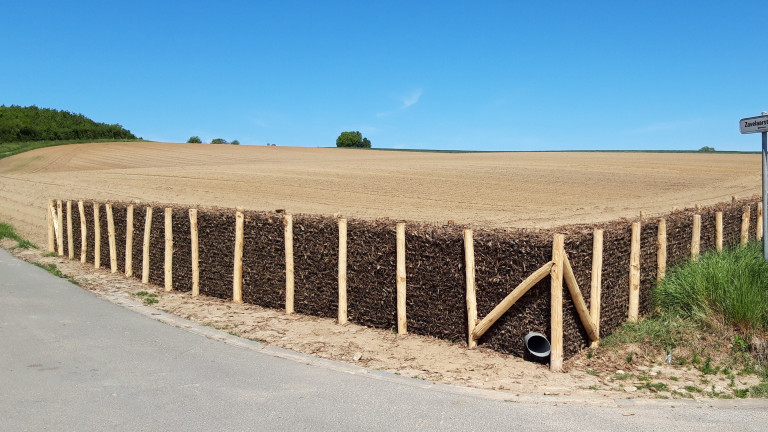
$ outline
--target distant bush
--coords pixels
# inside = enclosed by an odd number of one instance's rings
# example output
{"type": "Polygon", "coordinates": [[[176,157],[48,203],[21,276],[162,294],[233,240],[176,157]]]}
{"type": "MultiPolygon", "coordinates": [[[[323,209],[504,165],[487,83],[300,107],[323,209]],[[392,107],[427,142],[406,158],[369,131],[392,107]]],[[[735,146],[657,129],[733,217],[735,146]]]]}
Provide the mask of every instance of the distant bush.
{"type": "Polygon", "coordinates": [[[187,143],[202,143],[202,140],[197,136],[193,136],[188,139],[187,143]]]}
{"type": "Polygon", "coordinates": [[[702,147],[697,151],[702,152],[716,152],[715,148],[709,146],[705,146],[703,147],[702,147]]]}
{"type": "Polygon", "coordinates": [[[13,105],[9,106],[1,105],[0,110],[0,143],[7,143],[41,141],[80,140],[95,140],[112,139],[117,140],[138,139],[135,135],[118,124],[108,124],[96,122],[82,115],[68,112],[34,106],[24,107],[13,105]]]}
{"type": "Polygon", "coordinates": [[[211,144],[228,144],[228,141],[224,139],[220,138],[216,138],[211,141],[211,144]]]}
{"type": "Polygon", "coordinates": [[[234,140],[229,144],[236,145],[240,145],[240,142],[238,140],[234,140]]]}
{"type": "Polygon", "coordinates": [[[367,148],[371,148],[371,143],[369,139],[363,137],[359,131],[347,131],[341,133],[337,139],[336,142],[337,147],[367,148]]]}

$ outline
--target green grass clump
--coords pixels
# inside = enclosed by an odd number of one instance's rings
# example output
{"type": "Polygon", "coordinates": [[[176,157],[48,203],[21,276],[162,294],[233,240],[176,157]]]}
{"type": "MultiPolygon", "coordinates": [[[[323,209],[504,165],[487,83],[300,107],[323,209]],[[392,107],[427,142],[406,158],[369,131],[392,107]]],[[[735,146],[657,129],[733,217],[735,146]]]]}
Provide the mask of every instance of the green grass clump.
{"type": "Polygon", "coordinates": [[[765,330],[768,326],[768,262],[764,261],[762,254],[762,245],[756,241],[745,246],[726,250],[720,253],[713,252],[702,255],[699,262],[691,262],[672,269],[654,292],[654,301],[659,308],[678,317],[691,318],[702,321],[714,315],[722,317],[725,322],[746,330],[765,330]]]}
{"type": "Polygon", "coordinates": [[[159,298],[158,294],[151,293],[142,290],[135,293],[133,294],[136,296],[143,298],[143,300],[144,304],[148,305],[157,304],[159,301],[158,296],[159,298]]]}
{"type": "Polygon", "coordinates": [[[750,388],[750,393],[753,397],[768,398],[768,383],[763,382],[750,388]]]}
{"type": "Polygon", "coordinates": [[[45,270],[55,276],[65,279],[71,283],[75,285],[80,286],[79,282],[73,278],[61,272],[56,265],[52,263],[50,264],[43,264],[35,262],[32,262],[32,264],[45,270]]]}
{"type": "Polygon", "coordinates": [[[0,223],[0,239],[9,238],[18,242],[18,248],[26,249],[33,248],[37,248],[34,244],[22,238],[17,234],[12,226],[4,223],[0,223]]]}
{"type": "Polygon", "coordinates": [[[667,313],[661,313],[654,316],[633,322],[627,322],[620,330],[609,335],[600,342],[603,347],[615,347],[620,345],[634,343],[654,348],[660,351],[667,352],[687,343],[698,330],[696,323],[667,313]]]}

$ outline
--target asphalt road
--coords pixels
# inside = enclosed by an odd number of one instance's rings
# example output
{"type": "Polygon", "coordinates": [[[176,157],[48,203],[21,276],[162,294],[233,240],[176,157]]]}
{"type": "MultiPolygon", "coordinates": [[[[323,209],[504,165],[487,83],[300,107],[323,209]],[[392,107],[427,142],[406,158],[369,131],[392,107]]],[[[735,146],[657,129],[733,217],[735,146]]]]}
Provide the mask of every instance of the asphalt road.
{"type": "Polygon", "coordinates": [[[38,268],[15,259],[0,248],[0,431],[75,431],[306,430],[464,430],[595,431],[765,430],[768,426],[768,405],[764,400],[700,402],[684,401],[615,401],[616,406],[595,406],[543,396],[504,401],[504,394],[440,385],[314,358],[244,340],[155,311],[138,303],[115,305],[38,268]]]}

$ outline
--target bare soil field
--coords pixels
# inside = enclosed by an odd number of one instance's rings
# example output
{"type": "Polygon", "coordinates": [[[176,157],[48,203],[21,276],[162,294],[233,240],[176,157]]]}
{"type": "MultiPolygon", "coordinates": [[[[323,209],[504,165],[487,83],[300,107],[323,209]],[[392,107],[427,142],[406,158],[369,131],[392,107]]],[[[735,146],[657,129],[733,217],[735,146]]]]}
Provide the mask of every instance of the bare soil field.
{"type": "Polygon", "coordinates": [[[676,206],[683,208],[726,201],[732,196],[747,197],[760,192],[760,155],[754,154],[569,153],[544,152],[526,153],[442,153],[377,151],[328,148],[302,148],[153,143],[99,143],[70,145],[40,149],[0,160],[0,220],[14,225],[22,236],[43,245],[46,231],[45,207],[49,198],[155,202],[267,210],[284,209],[290,213],[333,214],[370,219],[385,218],[442,223],[452,220],[459,224],[504,228],[546,228],[569,224],[600,222],[635,217],[643,210],[650,215],[666,213],[676,206]]]}
{"type": "MultiPolygon", "coordinates": [[[[542,228],[637,217],[641,210],[650,215],[667,213],[674,207],[706,205],[760,193],[760,156],[735,154],[568,153],[484,153],[462,154],[370,151],[360,150],[147,143],[98,143],[45,148],[0,160],[0,222],[11,223],[22,236],[41,246],[47,242],[45,208],[48,198],[154,202],[267,210],[284,209],[289,212],[446,223],[451,219],[459,224],[500,228],[542,228]]],[[[156,308],[244,337],[328,359],[343,361],[420,379],[508,392],[513,399],[531,395],[609,403],[617,398],[693,398],[732,397],[733,388],[749,388],[758,379],[747,375],[730,384],[722,377],[705,376],[695,368],[665,365],[663,359],[645,358],[643,347],[628,347],[626,351],[588,351],[566,361],[566,374],[550,373],[547,367],[487,349],[467,350],[465,344],[350,325],[338,327],[333,320],[293,314],[184,293],[171,292],[66,259],[42,255],[44,251],[16,249],[15,254],[30,261],[54,264],[84,287],[119,304],[143,300],[135,294],[143,290],[157,295],[156,308]],[[644,361],[624,362],[628,353],[644,361]]]]}

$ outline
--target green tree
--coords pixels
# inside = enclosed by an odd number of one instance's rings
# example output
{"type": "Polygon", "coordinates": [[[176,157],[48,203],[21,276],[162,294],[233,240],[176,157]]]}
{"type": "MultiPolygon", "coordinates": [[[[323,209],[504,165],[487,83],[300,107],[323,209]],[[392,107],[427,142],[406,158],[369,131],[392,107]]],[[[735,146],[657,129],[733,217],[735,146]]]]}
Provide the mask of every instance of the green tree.
{"type": "Polygon", "coordinates": [[[193,136],[188,139],[187,143],[202,143],[202,140],[197,136],[193,136]]]}
{"type": "Polygon", "coordinates": [[[359,131],[345,131],[340,134],[336,141],[337,147],[364,148],[371,148],[371,143],[368,139],[363,137],[359,131]]]}
{"type": "Polygon", "coordinates": [[[236,145],[240,145],[240,144],[239,140],[234,140],[229,144],[236,145]]]}
{"type": "Polygon", "coordinates": [[[225,140],[221,138],[216,138],[211,141],[211,144],[227,144],[229,143],[225,140]]]}
{"type": "Polygon", "coordinates": [[[96,122],[80,114],[74,114],[67,111],[62,111],[34,106],[23,107],[15,105],[8,106],[0,105],[0,143],[9,143],[39,141],[84,140],[98,139],[117,140],[138,139],[132,133],[118,124],[108,124],[96,122]]]}
{"type": "Polygon", "coordinates": [[[697,151],[702,152],[714,152],[716,151],[715,148],[709,146],[706,146],[702,147],[697,151]]]}

